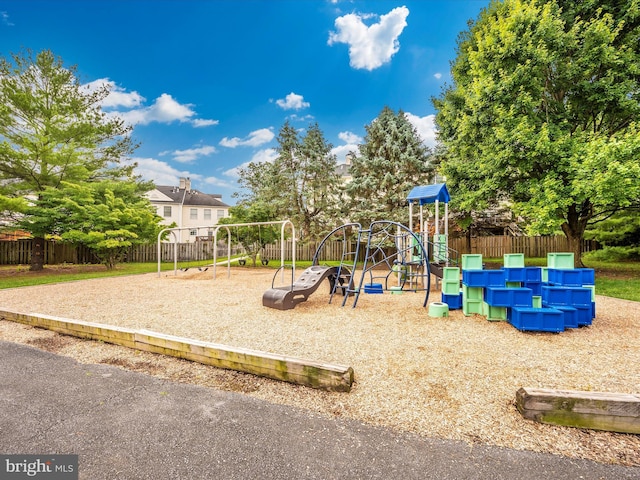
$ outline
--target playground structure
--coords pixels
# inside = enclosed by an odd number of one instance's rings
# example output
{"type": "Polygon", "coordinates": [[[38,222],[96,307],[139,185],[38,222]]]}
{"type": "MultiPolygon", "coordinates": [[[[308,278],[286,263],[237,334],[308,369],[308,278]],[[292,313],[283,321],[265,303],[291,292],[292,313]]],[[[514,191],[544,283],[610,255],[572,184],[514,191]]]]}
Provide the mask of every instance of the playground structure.
{"type": "Polygon", "coordinates": [[[409,227],[396,222],[383,220],[372,222],[367,230],[357,223],[348,223],[338,227],[324,237],[317,248],[310,268],[306,269],[296,282],[293,272],[290,285],[275,286],[276,272],[272,287],[263,294],[263,306],[284,310],[294,308],[299,303],[306,300],[326,277],[330,281],[330,304],[336,293],[342,294],[342,307],[352,298],[352,307],[356,307],[361,292],[372,294],[389,291],[398,295],[404,291],[425,291],[424,308],[428,302],[432,273],[439,279],[442,275],[442,269],[456,259],[458,253],[448,248],[448,204],[450,197],[445,184],[433,184],[414,188],[407,198],[409,206],[409,227]],[[319,261],[323,246],[330,240],[337,240],[342,242],[342,252],[338,267],[320,266],[319,261]],[[432,224],[424,218],[427,204],[435,204],[434,220],[432,224]],[[445,212],[443,221],[444,233],[440,235],[440,202],[445,204],[445,212]],[[419,217],[414,229],[414,202],[419,206],[419,217]]]}
{"type": "Polygon", "coordinates": [[[213,269],[213,278],[215,279],[217,275],[218,258],[218,232],[223,228],[226,232],[227,259],[223,263],[227,265],[227,277],[230,277],[232,257],[232,238],[231,229],[256,226],[259,228],[263,226],[280,225],[281,253],[281,268],[284,268],[285,250],[285,244],[284,239],[287,226],[291,228],[292,246],[292,274],[295,275],[296,233],[295,235],[295,228],[292,222],[288,220],[280,221],[258,222],[231,224],[220,224],[209,226],[187,227],[179,227],[163,229],[158,236],[158,276],[161,276],[161,248],[160,244],[163,238],[167,233],[171,236],[173,247],[174,276],[178,273],[178,254],[177,250],[179,237],[178,233],[184,230],[205,230],[213,240],[213,260],[211,265],[213,269]]]}

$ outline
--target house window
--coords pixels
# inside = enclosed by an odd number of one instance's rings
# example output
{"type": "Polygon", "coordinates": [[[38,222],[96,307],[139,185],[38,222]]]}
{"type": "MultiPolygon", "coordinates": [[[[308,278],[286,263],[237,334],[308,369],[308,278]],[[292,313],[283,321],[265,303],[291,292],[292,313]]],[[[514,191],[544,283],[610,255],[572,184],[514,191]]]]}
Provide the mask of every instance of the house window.
{"type": "Polygon", "coordinates": [[[197,229],[191,229],[189,232],[190,236],[196,236],[197,234],[197,229]]]}
{"type": "Polygon", "coordinates": [[[197,214],[198,210],[195,208],[191,208],[190,211],[190,219],[193,220],[197,220],[198,216],[197,214]]]}
{"type": "Polygon", "coordinates": [[[211,215],[211,209],[204,209],[204,220],[211,220],[212,216],[211,215]]]}
{"type": "Polygon", "coordinates": [[[217,210],[217,218],[220,219],[225,217],[225,210],[217,210]]]}
{"type": "Polygon", "coordinates": [[[163,216],[166,218],[168,218],[172,216],[172,207],[170,206],[164,206],[163,209],[163,216]]]}

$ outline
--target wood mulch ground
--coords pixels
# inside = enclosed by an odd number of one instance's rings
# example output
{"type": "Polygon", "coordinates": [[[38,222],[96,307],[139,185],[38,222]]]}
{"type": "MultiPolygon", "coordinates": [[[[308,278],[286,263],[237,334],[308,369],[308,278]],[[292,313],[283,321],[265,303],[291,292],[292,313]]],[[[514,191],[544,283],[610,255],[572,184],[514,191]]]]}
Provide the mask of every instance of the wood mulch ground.
{"type": "MultiPolygon", "coordinates": [[[[211,271],[155,274],[107,278],[0,291],[0,309],[43,314],[134,328],[141,328],[179,336],[351,366],[355,372],[355,385],[350,393],[325,392],[115,346],[73,338],[0,320],[0,339],[28,344],[87,362],[110,364],[178,381],[235,391],[276,403],[294,405],[322,415],[347,417],[372,424],[429,436],[561,455],[623,465],[640,465],[640,436],[545,425],[523,419],[514,406],[515,394],[519,387],[531,387],[640,394],[640,303],[597,296],[597,317],[593,325],[556,334],[519,332],[505,322],[490,322],[478,315],[467,317],[455,310],[448,318],[430,318],[423,307],[424,293],[361,295],[357,308],[339,307],[339,302],[329,303],[328,287],[323,286],[306,302],[287,312],[262,307],[262,293],[272,285],[273,269],[234,269],[229,279],[225,269],[218,269],[218,278],[213,280],[211,271]]],[[[439,293],[432,292],[430,301],[439,300],[439,293]]]]}

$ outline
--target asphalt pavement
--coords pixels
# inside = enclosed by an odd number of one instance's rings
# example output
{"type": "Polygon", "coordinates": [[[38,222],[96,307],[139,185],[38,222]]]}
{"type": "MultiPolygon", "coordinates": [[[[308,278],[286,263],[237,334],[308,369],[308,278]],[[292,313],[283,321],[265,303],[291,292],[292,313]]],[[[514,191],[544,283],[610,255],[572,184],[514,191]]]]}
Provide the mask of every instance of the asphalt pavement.
{"type": "MultiPolygon", "coordinates": [[[[81,364],[72,359],[22,345],[0,341],[0,454],[77,454],[79,478],[88,480],[113,479],[399,479],[517,479],[522,480],[559,479],[640,479],[640,467],[613,466],[551,455],[427,438],[371,426],[347,419],[329,419],[299,408],[272,404],[239,394],[174,382],[105,365],[81,364]]],[[[0,479],[13,477],[5,473],[0,464],[0,479]]],[[[36,480],[47,475],[35,475],[36,480]]]]}

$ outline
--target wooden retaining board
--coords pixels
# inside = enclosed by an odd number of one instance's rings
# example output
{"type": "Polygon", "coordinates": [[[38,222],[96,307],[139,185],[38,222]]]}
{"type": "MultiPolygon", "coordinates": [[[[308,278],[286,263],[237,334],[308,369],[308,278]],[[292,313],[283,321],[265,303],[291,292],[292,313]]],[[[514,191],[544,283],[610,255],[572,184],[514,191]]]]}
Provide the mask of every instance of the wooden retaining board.
{"type": "Polygon", "coordinates": [[[640,434],[640,395],[617,393],[594,392],[532,388],[520,388],[516,394],[516,405],[521,414],[526,418],[543,423],[582,428],[627,433],[640,434]]]}
{"type": "Polygon", "coordinates": [[[50,330],[63,334],[120,345],[140,350],[182,358],[216,367],[234,370],[324,390],[349,392],[354,380],[354,373],[351,367],[318,362],[261,351],[239,348],[158,333],[146,330],[138,330],[89,322],[68,319],[40,314],[29,314],[6,311],[0,311],[0,319],[12,321],[50,330]]]}

